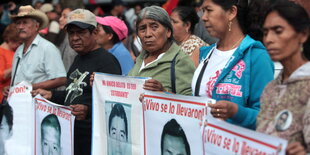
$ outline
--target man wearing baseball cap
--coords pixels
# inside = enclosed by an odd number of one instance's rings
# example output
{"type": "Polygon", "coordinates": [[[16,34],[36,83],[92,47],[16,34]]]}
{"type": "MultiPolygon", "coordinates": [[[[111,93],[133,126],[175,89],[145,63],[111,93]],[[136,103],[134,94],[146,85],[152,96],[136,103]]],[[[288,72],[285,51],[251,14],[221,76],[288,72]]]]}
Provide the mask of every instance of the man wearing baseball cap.
{"type": "Polygon", "coordinates": [[[122,75],[127,75],[134,65],[134,62],[128,50],[121,41],[127,37],[128,33],[128,29],[125,23],[120,19],[116,17],[112,16],[107,16],[105,17],[96,17],[97,22],[100,23],[98,27],[99,31],[97,38],[97,43],[103,47],[106,50],[115,56],[119,62],[121,66],[122,71],[122,75]]]}
{"type": "Polygon", "coordinates": [[[81,9],[76,9],[68,14],[68,22],[65,26],[68,33],[69,41],[70,45],[78,54],[70,68],[67,75],[68,80],[65,91],[47,91],[42,89],[34,90],[32,95],[40,94],[44,97],[58,103],[62,103],[65,105],[70,105],[72,108],[72,114],[76,116],[74,134],[74,155],[89,155],[91,152],[91,141],[92,125],[91,121],[92,111],[92,89],[89,83],[90,75],[94,72],[100,72],[114,74],[121,74],[120,66],[117,60],[114,56],[103,49],[96,43],[96,37],[98,33],[96,18],[94,14],[87,10],[81,9]]]}

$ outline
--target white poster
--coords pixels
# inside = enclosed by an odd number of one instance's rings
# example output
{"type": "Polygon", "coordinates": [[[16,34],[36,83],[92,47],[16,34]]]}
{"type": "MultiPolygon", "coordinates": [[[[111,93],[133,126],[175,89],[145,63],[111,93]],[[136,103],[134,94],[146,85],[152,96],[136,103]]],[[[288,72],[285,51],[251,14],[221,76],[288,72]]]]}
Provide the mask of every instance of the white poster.
{"type": "Polygon", "coordinates": [[[96,72],[93,87],[93,127],[92,150],[93,155],[105,154],[106,155],[118,155],[116,154],[125,155],[136,155],[142,153],[141,145],[142,121],[142,105],[138,98],[143,91],[143,84],[147,78],[127,77],[123,76],[106,74],[96,72]]]}
{"type": "Polygon", "coordinates": [[[35,133],[36,155],[73,155],[74,153],[73,149],[74,129],[74,121],[75,117],[71,113],[71,108],[67,106],[64,106],[50,102],[39,95],[34,98],[35,108],[35,133]]]}
{"type": "Polygon", "coordinates": [[[34,106],[32,102],[32,97],[30,93],[32,89],[32,85],[26,82],[21,82],[15,86],[10,88],[8,100],[9,105],[1,105],[3,110],[2,117],[0,132],[0,154],[11,155],[33,155],[34,153],[34,120],[34,106]]]}
{"type": "Polygon", "coordinates": [[[203,141],[201,131],[202,128],[200,124],[203,120],[205,114],[206,104],[210,102],[214,102],[214,100],[207,98],[189,96],[177,95],[161,93],[150,92],[148,91],[144,96],[143,104],[144,114],[144,135],[145,155],[168,155],[172,154],[187,155],[203,155],[203,141]]]}
{"type": "Polygon", "coordinates": [[[210,155],[217,154],[233,155],[237,154],[248,155],[256,154],[275,155],[285,155],[285,150],[287,146],[287,141],[283,139],[276,137],[268,135],[234,125],[227,123],[227,122],[216,119],[210,115],[206,115],[206,120],[208,123],[203,132],[203,136],[205,152],[210,155]]]}

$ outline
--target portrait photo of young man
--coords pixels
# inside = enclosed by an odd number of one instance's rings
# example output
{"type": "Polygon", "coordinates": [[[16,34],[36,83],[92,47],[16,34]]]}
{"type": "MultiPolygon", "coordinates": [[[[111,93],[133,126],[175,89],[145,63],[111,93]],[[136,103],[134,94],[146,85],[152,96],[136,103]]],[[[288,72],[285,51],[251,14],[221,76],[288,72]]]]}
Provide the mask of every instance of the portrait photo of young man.
{"type": "Polygon", "coordinates": [[[42,155],[62,155],[61,142],[61,128],[60,123],[56,115],[52,114],[48,114],[42,121],[41,126],[41,151],[42,155]]]}
{"type": "Polygon", "coordinates": [[[183,129],[180,125],[175,119],[172,119],[168,121],[164,126],[161,137],[161,155],[190,155],[190,146],[187,139],[186,135],[183,129]]]}
{"type": "Polygon", "coordinates": [[[122,155],[126,154],[127,155],[131,155],[130,142],[129,138],[130,136],[129,127],[130,129],[130,124],[129,122],[130,120],[126,113],[125,107],[123,104],[119,103],[114,103],[116,104],[111,104],[109,105],[113,106],[109,115],[108,116],[108,122],[107,120],[108,125],[107,129],[108,139],[108,155],[122,155]]]}

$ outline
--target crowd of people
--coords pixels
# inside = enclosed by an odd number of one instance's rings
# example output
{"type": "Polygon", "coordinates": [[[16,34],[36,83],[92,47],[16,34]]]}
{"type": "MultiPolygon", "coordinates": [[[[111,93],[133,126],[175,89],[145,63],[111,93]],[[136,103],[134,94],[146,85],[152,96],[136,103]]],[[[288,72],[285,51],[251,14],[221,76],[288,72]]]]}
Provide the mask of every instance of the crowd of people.
{"type": "MultiPolygon", "coordinates": [[[[310,39],[310,2],[306,0],[233,0],[201,0],[198,6],[184,6],[181,1],[169,0],[161,6],[149,6],[137,5],[129,9],[124,13],[125,5],[122,1],[116,0],[110,11],[104,14],[100,10],[90,10],[79,8],[63,8],[59,5],[48,3],[37,5],[11,6],[11,16],[3,10],[1,20],[1,29],[5,24],[0,47],[0,84],[2,105],[0,105],[0,136],[3,137],[2,124],[10,124],[10,118],[4,113],[5,103],[9,88],[23,81],[31,82],[33,88],[32,95],[41,94],[45,99],[72,107],[72,114],[76,116],[74,131],[74,154],[86,155],[91,153],[92,121],[92,81],[94,77],[94,72],[99,72],[127,76],[150,77],[143,86],[144,90],[161,91],[184,95],[209,97],[216,100],[216,104],[209,104],[213,116],[233,124],[256,131],[280,137],[289,141],[286,154],[303,154],[310,153],[310,39]],[[280,63],[283,67],[279,74],[275,77],[275,63],[280,63]]],[[[3,142],[0,138],[0,149],[3,142]]]]}

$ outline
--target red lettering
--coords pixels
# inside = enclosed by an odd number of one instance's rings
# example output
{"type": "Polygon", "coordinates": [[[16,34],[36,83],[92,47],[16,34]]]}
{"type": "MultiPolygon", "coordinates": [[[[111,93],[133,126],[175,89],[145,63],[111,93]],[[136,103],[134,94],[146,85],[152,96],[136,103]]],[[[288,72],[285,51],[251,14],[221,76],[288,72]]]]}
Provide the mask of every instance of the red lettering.
{"type": "Polygon", "coordinates": [[[147,99],[145,103],[146,103],[146,110],[160,111],[159,110],[159,103],[151,101],[153,100],[151,99],[147,99]]]}
{"type": "Polygon", "coordinates": [[[207,134],[207,141],[211,143],[211,144],[215,144],[215,145],[219,146],[221,145],[222,137],[222,136],[215,133],[215,130],[212,130],[208,129],[207,134]]]}

